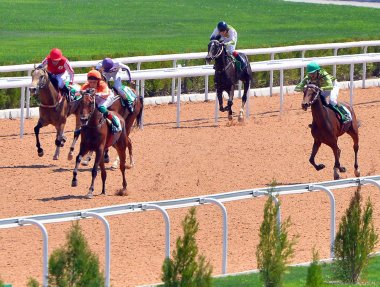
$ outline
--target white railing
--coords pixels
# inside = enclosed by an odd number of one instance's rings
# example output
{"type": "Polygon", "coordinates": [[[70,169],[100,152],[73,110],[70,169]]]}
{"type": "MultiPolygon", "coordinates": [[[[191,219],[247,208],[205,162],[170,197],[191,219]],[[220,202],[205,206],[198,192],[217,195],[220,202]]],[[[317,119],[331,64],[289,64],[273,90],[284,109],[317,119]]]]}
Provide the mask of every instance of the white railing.
{"type": "MultiPolygon", "coordinates": [[[[110,287],[110,277],[111,241],[109,224],[106,218],[108,216],[152,210],[159,210],[164,217],[165,221],[165,256],[170,257],[170,218],[166,210],[171,209],[202,205],[203,204],[215,204],[221,209],[223,217],[222,267],[222,274],[227,274],[228,234],[228,219],[227,210],[223,204],[225,202],[246,199],[250,199],[269,195],[276,196],[282,196],[290,194],[301,194],[310,192],[323,191],[328,194],[330,201],[330,257],[334,258],[334,247],[336,222],[335,199],[331,190],[336,189],[360,186],[361,185],[373,185],[380,189],[380,175],[355,178],[315,183],[280,186],[269,188],[260,188],[188,198],[164,201],[150,202],[134,203],[96,208],[85,210],[51,214],[38,215],[27,217],[17,217],[0,220],[0,228],[12,228],[27,225],[35,225],[40,229],[43,236],[43,286],[48,287],[48,234],[44,224],[77,220],[84,218],[93,217],[100,219],[104,225],[106,230],[105,251],[105,286],[110,287]]],[[[277,220],[279,224],[280,216],[277,220]]]]}
{"type": "MultiPolygon", "coordinates": [[[[342,65],[350,65],[350,104],[353,105],[353,92],[354,64],[362,64],[380,62],[380,53],[374,53],[370,54],[347,55],[315,58],[298,58],[279,60],[275,60],[251,63],[252,72],[271,71],[280,71],[280,113],[283,113],[284,86],[284,70],[303,68],[312,60],[317,60],[321,66],[342,65]]],[[[200,66],[182,67],[163,69],[139,70],[131,72],[133,79],[141,81],[140,94],[144,96],[145,90],[145,80],[172,78],[177,79],[177,127],[180,127],[180,107],[181,85],[181,79],[185,77],[207,77],[215,73],[211,65],[204,65],[200,66]]],[[[21,97],[21,109],[20,136],[22,137],[24,130],[24,118],[25,92],[24,88],[29,86],[31,81],[31,77],[20,77],[16,78],[0,78],[0,88],[10,88],[23,87],[21,97]]],[[[76,80],[80,83],[86,80],[86,74],[80,74],[76,76],[76,80]]],[[[214,112],[215,124],[218,120],[218,102],[215,100],[215,114],[214,112]]],[[[249,107],[250,96],[247,97],[246,114],[248,118],[250,114],[249,107]]],[[[127,75],[121,78],[127,79],[127,75]]],[[[207,98],[208,91],[206,90],[206,97],[207,98]]]]}

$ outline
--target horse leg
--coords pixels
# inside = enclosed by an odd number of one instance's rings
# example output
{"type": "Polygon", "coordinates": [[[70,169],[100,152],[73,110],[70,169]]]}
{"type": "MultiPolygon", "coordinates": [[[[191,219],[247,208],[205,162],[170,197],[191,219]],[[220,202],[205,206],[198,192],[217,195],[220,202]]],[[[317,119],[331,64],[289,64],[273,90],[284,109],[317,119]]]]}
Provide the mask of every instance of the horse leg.
{"type": "Polygon", "coordinates": [[[353,128],[352,131],[350,129],[347,133],[352,137],[354,144],[353,146],[355,158],[354,165],[354,169],[355,167],[354,173],[356,177],[360,177],[360,172],[358,166],[358,158],[357,158],[359,147],[359,141],[358,132],[356,128],[356,132],[353,128]]]}
{"type": "Polygon", "coordinates": [[[90,162],[93,152],[94,151],[89,151],[81,162],[81,165],[86,166],[90,165],[89,164],[89,160],[90,162]]]}
{"type": "Polygon", "coordinates": [[[56,148],[55,155],[54,153],[53,160],[58,160],[59,158],[60,151],[60,147],[63,147],[66,140],[66,139],[63,134],[64,134],[64,128],[65,124],[60,124],[62,125],[56,126],[57,134],[55,142],[56,148]]]}
{"type": "Polygon", "coordinates": [[[73,152],[75,147],[75,145],[79,137],[80,133],[80,119],[78,115],[76,118],[76,126],[75,128],[73,142],[72,142],[68,156],[68,160],[72,160],[73,156],[73,152]]]}
{"type": "Polygon", "coordinates": [[[217,90],[217,96],[219,104],[219,111],[224,112],[227,110],[227,109],[223,107],[223,91],[217,90]]]}
{"type": "Polygon", "coordinates": [[[334,180],[338,180],[340,177],[338,171],[338,170],[344,172],[345,170],[345,168],[340,166],[340,160],[339,162],[341,150],[339,148],[337,144],[334,145],[331,146],[331,147],[333,151],[335,159],[334,168],[334,180]]]}
{"type": "Polygon", "coordinates": [[[110,158],[108,153],[109,149],[107,149],[109,148],[105,149],[104,154],[104,163],[109,163],[110,162],[110,158]]]}
{"type": "Polygon", "coordinates": [[[72,187],[76,187],[78,185],[77,176],[78,167],[80,163],[82,158],[87,152],[87,150],[85,148],[84,144],[81,144],[79,153],[76,158],[75,167],[73,171],[72,187]]]}
{"type": "Polygon", "coordinates": [[[105,195],[106,193],[105,184],[107,176],[107,173],[106,172],[104,159],[102,160],[101,160],[99,165],[100,165],[101,172],[102,184],[102,193],[100,194],[105,195]]]}
{"type": "Polygon", "coordinates": [[[34,132],[36,137],[36,145],[39,158],[40,156],[41,158],[44,154],[44,152],[42,148],[41,147],[39,137],[39,132],[41,127],[43,127],[42,121],[40,118],[37,124],[34,128],[34,132]]]}
{"type": "Polygon", "coordinates": [[[315,139],[314,138],[314,143],[312,148],[312,152],[310,156],[309,161],[314,167],[317,171],[321,170],[322,169],[326,167],[324,166],[326,165],[322,164],[317,165],[315,162],[315,157],[321,145],[321,142],[315,139]]]}
{"type": "Polygon", "coordinates": [[[233,118],[232,113],[232,109],[234,93],[234,85],[232,85],[230,89],[229,97],[228,102],[228,118],[230,122],[231,122],[233,118]]]}
{"type": "MultiPolygon", "coordinates": [[[[92,177],[91,184],[89,188],[88,194],[85,196],[88,198],[92,198],[93,196],[94,188],[94,184],[97,174],[97,170],[99,165],[101,161],[103,156],[104,150],[98,149],[96,152],[96,154],[94,164],[92,170],[92,177]]],[[[103,188],[102,192],[103,194],[104,186],[103,188]]]]}
{"type": "Polygon", "coordinates": [[[250,85],[250,81],[248,79],[248,83],[247,81],[244,81],[244,92],[242,98],[242,104],[241,108],[239,112],[238,121],[240,122],[244,122],[244,110],[247,99],[247,95],[248,89],[250,85]]]}
{"type": "MultiPolygon", "coordinates": [[[[127,183],[125,175],[126,165],[126,148],[125,146],[121,146],[121,147],[117,149],[118,155],[120,159],[120,169],[122,176],[122,181],[123,191],[125,192],[127,187],[127,183]]],[[[128,146],[128,143],[127,144],[128,146]]]]}

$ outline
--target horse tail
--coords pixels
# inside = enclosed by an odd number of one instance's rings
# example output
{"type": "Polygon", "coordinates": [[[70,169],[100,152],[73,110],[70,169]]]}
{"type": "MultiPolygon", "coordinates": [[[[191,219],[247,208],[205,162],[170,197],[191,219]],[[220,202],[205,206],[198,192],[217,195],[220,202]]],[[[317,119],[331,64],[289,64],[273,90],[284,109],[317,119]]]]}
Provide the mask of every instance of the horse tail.
{"type": "Polygon", "coordinates": [[[144,105],[144,101],[142,96],[140,96],[139,99],[141,106],[141,108],[139,112],[136,117],[136,126],[140,126],[140,125],[142,121],[142,116],[144,105]]]}

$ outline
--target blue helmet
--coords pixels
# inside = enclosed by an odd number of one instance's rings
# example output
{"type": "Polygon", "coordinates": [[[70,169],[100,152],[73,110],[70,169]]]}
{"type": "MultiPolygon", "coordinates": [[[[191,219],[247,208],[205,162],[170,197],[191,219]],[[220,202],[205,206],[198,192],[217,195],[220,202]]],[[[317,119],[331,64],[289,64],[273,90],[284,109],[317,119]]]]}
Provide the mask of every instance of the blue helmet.
{"type": "Polygon", "coordinates": [[[219,31],[219,32],[223,31],[227,31],[228,30],[228,26],[226,22],[224,21],[222,21],[217,24],[217,28],[219,31]]]}
{"type": "Polygon", "coordinates": [[[102,66],[105,72],[109,72],[113,67],[114,63],[111,58],[104,58],[102,62],[102,66]]]}

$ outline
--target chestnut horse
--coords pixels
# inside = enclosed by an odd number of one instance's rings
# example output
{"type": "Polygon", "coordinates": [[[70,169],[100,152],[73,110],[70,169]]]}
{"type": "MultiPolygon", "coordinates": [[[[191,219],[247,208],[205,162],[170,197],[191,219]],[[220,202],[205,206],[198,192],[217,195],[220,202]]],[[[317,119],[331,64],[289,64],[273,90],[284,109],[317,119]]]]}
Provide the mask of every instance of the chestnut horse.
{"type": "Polygon", "coordinates": [[[345,133],[349,134],[353,139],[354,159],[354,172],[356,177],[360,176],[357,157],[359,146],[359,136],[358,134],[359,122],[356,118],[353,108],[347,105],[344,106],[350,111],[352,117],[352,121],[344,124],[341,123],[333,110],[323,105],[321,98],[321,91],[319,87],[313,84],[310,84],[305,87],[302,104],[302,108],[306,111],[308,107],[311,107],[312,115],[313,119],[311,127],[311,132],[314,139],[314,143],[312,148],[312,152],[310,156],[309,161],[314,167],[318,171],[324,168],[325,164],[315,164],[315,157],[321,144],[323,143],[329,146],[333,151],[335,159],[334,170],[334,180],[339,179],[339,172],[345,172],[346,168],[340,165],[340,155],[341,151],[337,145],[338,137],[345,133]]]}
{"type": "Polygon", "coordinates": [[[106,172],[104,158],[104,151],[111,146],[115,148],[120,158],[120,168],[122,175],[123,185],[123,192],[126,192],[127,183],[125,175],[125,165],[127,142],[127,137],[126,133],[125,122],[122,116],[116,112],[112,112],[120,119],[120,123],[123,130],[113,135],[107,121],[96,107],[95,98],[96,97],[94,88],[81,92],[83,96],[78,109],[79,109],[81,126],[81,133],[80,151],[76,158],[75,168],[74,168],[73,173],[72,186],[74,187],[78,185],[77,176],[78,166],[83,156],[90,151],[95,151],[96,154],[92,171],[92,179],[87,198],[92,198],[94,189],[94,184],[97,174],[98,168],[100,165],[102,181],[102,194],[106,193],[105,185],[106,179],[106,172]]]}
{"type": "Polygon", "coordinates": [[[242,103],[238,119],[240,121],[244,121],[244,108],[247,98],[247,94],[252,78],[252,71],[247,57],[244,53],[239,53],[243,59],[247,63],[247,67],[243,71],[239,72],[236,71],[234,60],[227,54],[224,44],[219,42],[218,40],[211,40],[208,46],[208,54],[205,61],[210,64],[211,60],[216,60],[214,65],[215,73],[214,81],[215,83],[216,91],[219,103],[219,109],[221,112],[228,111],[228,119],[232,122],[232,109],[235,86],[239,80],[243,82],[244,86],[244,92],[242,98],[242,103]],[[228,93],[229,97],[226,107],[223,107],[223,98],[222,96],[224,90],[228,93]]]}
{"type": "MultiPolygon", "coordinates": [[[[143,97],[139,97],[135,99],[133,113],[130,113],[125,105],[122,104],[123,99],[119,96],[118,100],[115,101],[107,110],[118,112],[124,118],[125,122],[126,131],[128,148],[129,154],[129,164],[126,165],[127,168],[132,168],[135,163],[133,157],[132,142],[129,136],[135,122],[136,122],[135,126],[139,127],[142,119],[142,114],[144,106],[143,103],[143,97]]],[[[84,160],[82,160],[82,165],[87,165],[91,159],[92,153],[91,151],[88,155],[86,155],[84,160]]],[[[118,157],[113,164],[111,168],[118,168],[120,160],[118,157]]],[[[109,162],[108,149],[105,149],[105,163],[109,162]]],[[[115,89],[113,93],[116,93],[115,89]]]]}
{"type": "MultiPolygon", "coordinates": [[[[63,147],[67,137],[64,136],[64,130],[66,122],[68,116],[72,114],[76,115],[76,130],[80,128],[79,116],[77,107],[78,103],[77,102],[69,103],[65,97],[61,95],[59,91],[54,86],[49,76],[48,71],[44,68],[36,69],[32,73],[32,81],[31,86],[29,89],[33,95],[38,95],[40,103],[39,106],[39,119],[37,124],[34,128],[36,139],[36,144],[38,155],[41,157],[45,154],[40,144],[39,135],[40,128],[44,127],[50,124],[55,126],[57,132],[55,141],[56,149],[53,158],[54,160],[58,160],[60,152],[60,147],[63,147]]],[[[73,145],[74,145],[79,135],[80,134],[74,132],[74,136],[73,145]]]]}

